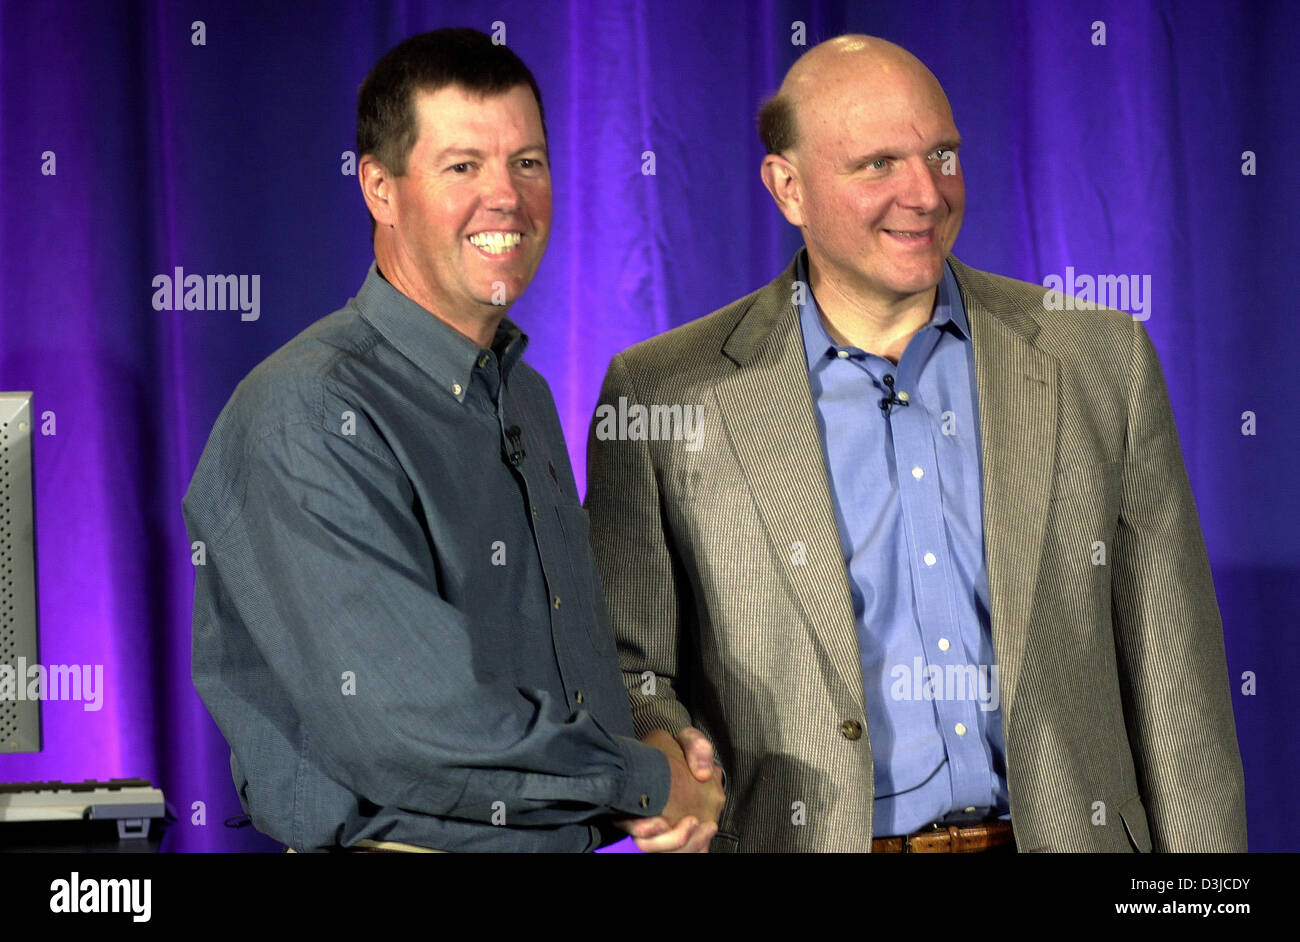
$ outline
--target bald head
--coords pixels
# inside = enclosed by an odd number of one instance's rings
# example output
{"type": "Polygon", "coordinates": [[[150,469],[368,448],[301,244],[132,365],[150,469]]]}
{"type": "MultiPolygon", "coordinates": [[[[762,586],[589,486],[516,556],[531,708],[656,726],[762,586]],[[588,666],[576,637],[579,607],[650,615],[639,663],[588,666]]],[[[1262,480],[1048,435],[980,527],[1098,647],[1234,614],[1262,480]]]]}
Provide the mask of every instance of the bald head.
{"type": "Polygon", "coordinates": [[[966,193],[957,154],[961,142],[947,98],[935,77],[915,56],[893,43],[869,36],[845,35],[813,47],[791,67],[777,95],[760,113],[760,130],[768,151],[761,165],[762,181],[786,219],[801,230],[807,251],[811,286],[825,312],[850,319],[868,311],[878,325],[926,316],[961,225],[966,193]]]}
{"type": "Polygon", "coordinates": [[[833,38],[808,50],[789,69],[777,93],[764,104],[759,114],[759,132],[767,153],[782,154],[798,149],[803,127],[844,120],[848,109],[866,107],[869,111],[874,104],[929,108],[952,121],[951,108],[940,83],[921,61],[901,46],[879,38],[858,33],[833,38]]]}

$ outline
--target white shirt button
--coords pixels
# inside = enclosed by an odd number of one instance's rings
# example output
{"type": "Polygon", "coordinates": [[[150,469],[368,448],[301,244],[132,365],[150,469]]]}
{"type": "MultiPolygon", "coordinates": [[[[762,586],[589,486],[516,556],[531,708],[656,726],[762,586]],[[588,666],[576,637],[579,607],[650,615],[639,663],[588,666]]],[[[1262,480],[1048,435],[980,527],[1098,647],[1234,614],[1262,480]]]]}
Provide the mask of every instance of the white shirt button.
{"type": "Polygon", "coordinates": [[[963,723],[957,723],[954,728],[956,733],[960,736],[966,734],[967,729],[963,723]]]}
{"type": "Polygon", "coordinates": [[[922,478],[924,474],[924,470],[918,466],[913,468],[911,473],[914,478],[918,480],[922,478]]]}
{"type": "Polygon", "coordinates": [[[837,356],[841,359],[846,359],[850,357],[850,353],[846,350],[837,350],[837,356]]]}
{"type": "Polygon", "coordinates": [[[950,646],[950,642],[945,638],[941,638],[938,642],[938,646],[941,651],[945,651],[949,650],[950,646]]]}
{"type": "Polygon", "coordinates": [[[937,558],[933,553],[927,552],[924,557],[924,561],[927,566],[932,566],[936,564],[937,558]]]}

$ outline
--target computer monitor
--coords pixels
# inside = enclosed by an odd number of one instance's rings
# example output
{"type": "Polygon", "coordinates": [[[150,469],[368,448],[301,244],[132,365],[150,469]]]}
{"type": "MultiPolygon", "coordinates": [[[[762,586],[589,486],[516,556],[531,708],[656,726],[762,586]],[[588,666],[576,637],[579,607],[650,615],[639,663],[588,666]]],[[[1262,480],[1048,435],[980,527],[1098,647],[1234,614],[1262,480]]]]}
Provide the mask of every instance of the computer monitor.
{"type": "Polygon", "coordinates": [[[40,727],[40,700],[27,697],[27,667],[39,665],[37,614],[32,445],[32,392],[0,392],[0,753],[38,752],[41,748],[40,727]]]}

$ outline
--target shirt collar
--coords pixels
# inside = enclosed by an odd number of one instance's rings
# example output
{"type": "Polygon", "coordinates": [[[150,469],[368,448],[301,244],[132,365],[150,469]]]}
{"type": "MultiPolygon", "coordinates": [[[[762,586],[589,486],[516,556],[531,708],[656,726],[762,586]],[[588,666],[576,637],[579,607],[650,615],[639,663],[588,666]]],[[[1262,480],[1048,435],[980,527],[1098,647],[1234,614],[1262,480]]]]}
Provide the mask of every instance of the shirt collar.
{"type": "MultiPolygon", "coordinates": [[[[828,357],[834,357],[839,349],[852,350],[857,348],[847,347],[841,348],[829,335],[822,321],[820,310],[813,295],[808,274],[807,250],[803,247],[796,256],[795,278],[806,286],[799,309],[799,315],[809,370],[828,357]]],[[[934,310],[929,324],[941,328],[950,322],[963,338],[970,338],[968,321],[958,286],[950,265],[945,261],[934,310]]]]}
{"type": "Polygon", "coordinates": [[[376,262],[372,262],[364,283],[355,299],[362,316],[378,330],[395,348],[415,364],[458,402],[464,403],[474,370],[483,356],[488,355],[500,360],[502,378],[507,377],[514,364],[519,361],[528,343],[529,337],[507,317],[503,317],[497,329],[491,349],[480,347],[394,287],[380,274],[376,262]]]}

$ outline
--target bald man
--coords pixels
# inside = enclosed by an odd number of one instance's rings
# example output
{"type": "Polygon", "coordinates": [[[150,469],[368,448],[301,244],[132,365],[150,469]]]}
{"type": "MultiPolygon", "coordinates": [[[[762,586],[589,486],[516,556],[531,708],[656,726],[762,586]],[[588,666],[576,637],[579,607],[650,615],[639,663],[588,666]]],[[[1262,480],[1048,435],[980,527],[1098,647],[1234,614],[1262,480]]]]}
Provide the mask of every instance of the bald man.
{"type": "Polygon", "coordinates": [[[1244,791],[1215,592],[1160,365],[1143,325],[1121,311],[1045,307],[1043,287],[973,270],[951,255],[966,203],[957,129],[944,90],[925,66],[903,48],[869,36],[842,36],[809,50],[759,113],[763,184],[805,245],[773,282],[716,312],[624,351],[612,360],[590,435],[588,509],[638,733],[698,727],[712,738],[728,778],[728,800],[710,849],[716,851],[1245,851],[1244,791]]]}

